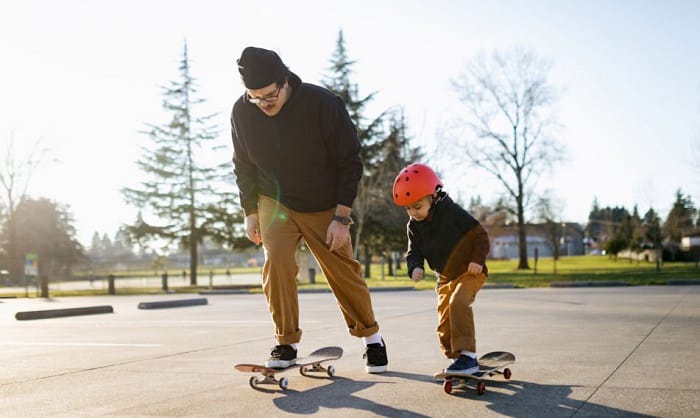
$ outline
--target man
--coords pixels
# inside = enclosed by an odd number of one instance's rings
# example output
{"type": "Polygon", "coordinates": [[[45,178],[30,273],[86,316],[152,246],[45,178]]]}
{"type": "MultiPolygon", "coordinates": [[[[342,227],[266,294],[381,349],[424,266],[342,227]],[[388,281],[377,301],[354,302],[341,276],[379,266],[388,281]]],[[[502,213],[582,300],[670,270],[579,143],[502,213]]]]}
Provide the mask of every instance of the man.
{"type": "Polygon", "coordinates": [[[298,268],[294,255],[302,238],[318,262],[337,300],[351,335],[363,338],[365,345],[366,371],[371,374],[385,372],[388,364],[385,346],[375,319],[368,288],[361,275],[360,263],[354,259],[350,237],[351,209],[362,173],[359,138],[342,100],[324,88],[303,82],[297,75],[291,72],[274,51],[253,47],[246,47],[238,60],[238,69],[246,91],[234,104],[231,118],[234,153],[233,162],[244,213],[247,239],[264,247],[263,288],[274,325],[277,343],[265,364],[269,367],[286,367],[295,363],[301,334],[296,279],[298,268]]]}

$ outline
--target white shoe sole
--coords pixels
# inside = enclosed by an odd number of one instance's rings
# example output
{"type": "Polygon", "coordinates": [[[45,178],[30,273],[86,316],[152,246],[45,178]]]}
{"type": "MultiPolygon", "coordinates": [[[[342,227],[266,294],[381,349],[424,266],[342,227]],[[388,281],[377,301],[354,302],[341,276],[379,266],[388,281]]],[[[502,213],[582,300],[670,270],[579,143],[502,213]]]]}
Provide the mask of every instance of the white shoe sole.
{"type": "Polygon", "coordinates": [[[459,376],[464,375],[473,375],[473,374],[478,372],[479,371],[479,367],[478,366],[470,369],[460,370],[452,370],[444,369],[444,373],[448,375],[455,375],[459,376]]]}
{"type": "Polygon", "coordinates": [[[265,367],[272,368],[286,368],[296,364],[296,359],[288,361],[280,360],[274,360],[266,361],[265,363],[265,367]]]}
{"type": "Polygon", "coordinates": [[[388,365],[385,365],[381,366],[365,366],[365,369],[367,373],[382,373],[387,371],[388,367],[388,365]]]}

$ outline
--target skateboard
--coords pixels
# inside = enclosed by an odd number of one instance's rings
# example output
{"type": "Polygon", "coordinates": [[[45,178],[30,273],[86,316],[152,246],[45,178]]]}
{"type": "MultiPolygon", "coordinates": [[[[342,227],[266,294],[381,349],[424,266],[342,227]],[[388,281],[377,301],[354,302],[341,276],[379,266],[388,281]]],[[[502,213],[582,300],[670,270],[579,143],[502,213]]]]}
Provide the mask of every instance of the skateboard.
{"type": "Polygon", "coordinates": [[[511,377],[512,373],[510,368],[505,367],[515,362],[515,357],[512,353],[504,352],[491,352],[483,355],[479,359],[479,371],[471,375],[456,375],[443,372],[434,374],[434,379],[443,382],[443,388],[445,392],[449,394],[456,388],[466,388],[471,387],[468,382],[474,382],[473,386],[476,390],[478,395],[483,395],[486,390],[486,386],[485,381],[493,379],[486,379],[498,374],[502,375],[508,381],[511,377]]]}
{"type": "Polygon", "coordinates": [[[335,376],[335,368],[331,365],[325,367],[321,364],[327,361],[338,359],[342,357],[343,351],[342,347],[324,347],[314,351],[305,357],[299,357],[294,365],[283,368],[270,368],[260,364],[235,364],[235,369],[244,373],[254,373],[259,375],[250,376],[249,383],[252,388],[257,389],[259,385],[266,384],[276,384],[283,390],[287,390],[289,382],[287,377],[276,379],[276,374],[282,373],[298,367],[301,375],[306,376],[314,372],[324,372],[330,377],[335,376]]]}

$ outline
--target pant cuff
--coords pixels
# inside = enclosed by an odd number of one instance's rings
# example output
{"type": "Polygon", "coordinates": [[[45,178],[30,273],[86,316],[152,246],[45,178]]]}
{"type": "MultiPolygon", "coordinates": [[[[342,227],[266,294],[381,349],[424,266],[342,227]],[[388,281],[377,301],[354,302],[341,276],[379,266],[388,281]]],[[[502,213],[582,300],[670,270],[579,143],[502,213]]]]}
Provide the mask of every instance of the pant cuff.
{"type": "Polygon", "coordinates": [[[302,333],[300,329],[296,332],[291,334],[282,335],[278,334],[275,337],[279,345],[288,345],[295,344],[300,342],[302,333]]]}
{"type": "Polygon", "coordinates": [[[376,325],[370,327],[359,329],[352,328],[348,328],[348,330],[349,334],[355,337],[359,337],[359,338],[371,336],[379,331],[379,327],[378,324],[374,324],[376,325]]]}

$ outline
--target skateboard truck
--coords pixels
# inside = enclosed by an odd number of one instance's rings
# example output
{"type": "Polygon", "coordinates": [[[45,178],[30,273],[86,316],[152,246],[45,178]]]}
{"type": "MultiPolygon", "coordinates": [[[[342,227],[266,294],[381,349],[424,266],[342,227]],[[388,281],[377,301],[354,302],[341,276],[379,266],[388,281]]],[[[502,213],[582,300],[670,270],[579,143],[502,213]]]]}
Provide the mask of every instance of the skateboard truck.
{"type": "MultiPolygon", "coordinates": [[[[263,377],[254,376],[250,376],[249,383],[252,388],[258,388],[259,385],[268,384],[276,384],[283,390],[287,390],[289,382],[287,377],[276,378],[275,375],[290,368],[298,367],[295,364],[287,368],[277,369],[259,370],[263,377]]],[[[319,363],[314,363],[309,366],[303,366],[299,367],[299,373],[303,376],[310,376],[310,373],[314,373],[325,372],[329,377],[333,377],[335,374],[335,368],[331,365],[325,367],[319,363]]]]}

